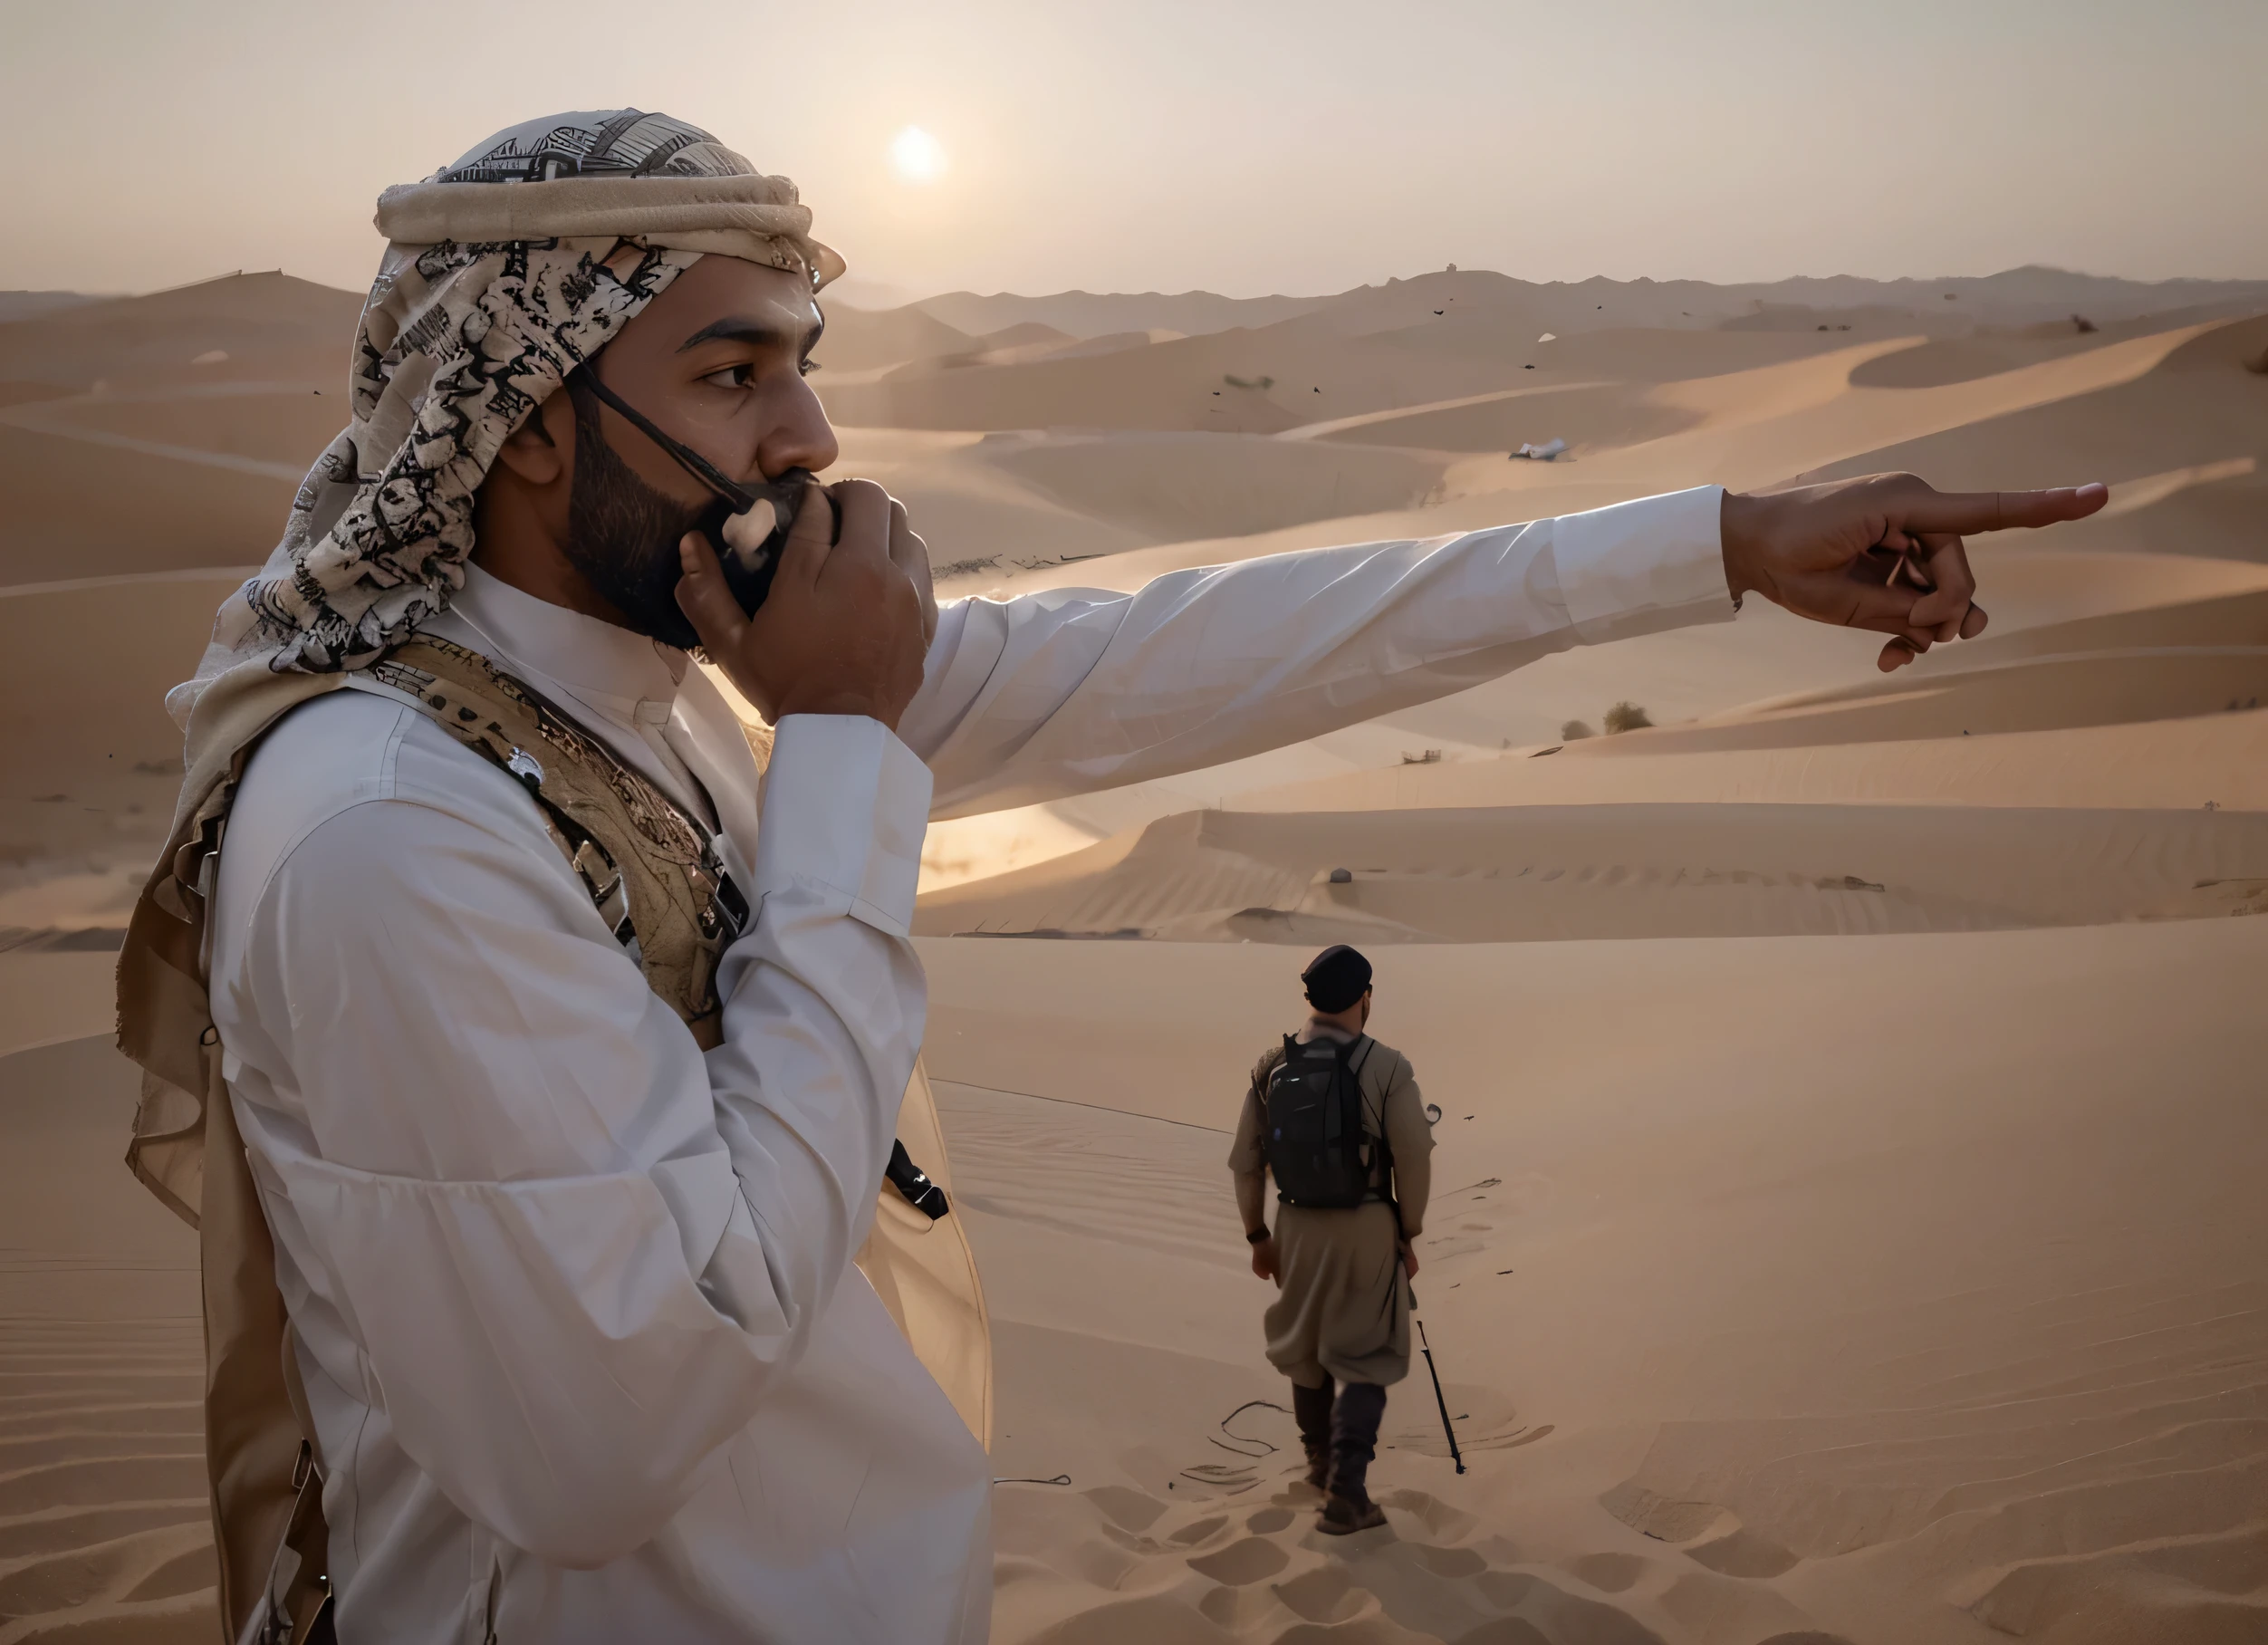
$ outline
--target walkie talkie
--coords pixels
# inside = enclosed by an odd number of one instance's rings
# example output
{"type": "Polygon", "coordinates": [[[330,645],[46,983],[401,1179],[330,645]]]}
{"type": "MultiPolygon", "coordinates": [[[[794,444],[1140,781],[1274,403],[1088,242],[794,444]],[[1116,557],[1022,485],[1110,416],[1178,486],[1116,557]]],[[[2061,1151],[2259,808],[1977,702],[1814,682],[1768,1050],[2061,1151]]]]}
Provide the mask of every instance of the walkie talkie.
{"type": "Polygon", "coordinates": [[[801,467],[787,469],[775,478],[749,486],[736,486],[748,499],[738,505],[719,495],[695,522],[716,554],[727,585],[744,610],[753,617],[768,594],[790,532],[812,476],[801,467]],[[734,547],[726,538],[726,527],[734,518],[768,506],[774,523],[754,547],[734,547]]]}

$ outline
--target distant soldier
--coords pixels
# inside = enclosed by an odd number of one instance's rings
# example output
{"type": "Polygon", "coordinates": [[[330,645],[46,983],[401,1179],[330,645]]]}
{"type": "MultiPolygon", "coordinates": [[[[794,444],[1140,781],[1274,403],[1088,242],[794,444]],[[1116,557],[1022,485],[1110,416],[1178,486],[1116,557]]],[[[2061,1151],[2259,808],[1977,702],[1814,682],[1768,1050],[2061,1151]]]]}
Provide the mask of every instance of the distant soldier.
{"type": "Polygon", "coordinates": [[[1264,1316],[1268,1359],[1290,1380],[1311,1482],[1327,1495],[1318,1529],[1344,1535],[1385,1523],[1365,1486],[1389,1386],[1409,1369],[1410,1300],[1407,1281],[1418,1271],[1413,1243],[1421,1231],[1429,1192],[1432,1137],[1410,1062],[1365,1034],[1372,1002],[1372,967],[1358,951],[1341,944],[1320,954],[1301,976],[1312,1013],[1304,1030],[1267,1051],[1254,1069],[1229,1160],[1256,1276],[1275,1281],[1280,1294],[1264,1316]],[[1273,1234],[1265,1220],[1264,1175],[1275,1178],[1280,1208],[1273,1234]]]}

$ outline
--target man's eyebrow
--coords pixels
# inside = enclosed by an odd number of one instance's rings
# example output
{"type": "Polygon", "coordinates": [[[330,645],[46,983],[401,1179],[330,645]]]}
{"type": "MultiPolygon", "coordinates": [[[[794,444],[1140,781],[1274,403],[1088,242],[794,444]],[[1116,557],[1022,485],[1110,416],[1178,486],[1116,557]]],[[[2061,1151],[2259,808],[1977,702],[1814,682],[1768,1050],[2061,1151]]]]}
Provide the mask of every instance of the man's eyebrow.
{"type": "Polygon", "coordinates": [[[795,347],[799,344],[807,349],[823,328],[823,320],[811,327],[783,325],[778,322],[746,316],[727,316],[716,321],[689,336],[679,346],[678,352],[687,351],[704,343],[716,341],[738,342],[761,346],[795,347]]]}

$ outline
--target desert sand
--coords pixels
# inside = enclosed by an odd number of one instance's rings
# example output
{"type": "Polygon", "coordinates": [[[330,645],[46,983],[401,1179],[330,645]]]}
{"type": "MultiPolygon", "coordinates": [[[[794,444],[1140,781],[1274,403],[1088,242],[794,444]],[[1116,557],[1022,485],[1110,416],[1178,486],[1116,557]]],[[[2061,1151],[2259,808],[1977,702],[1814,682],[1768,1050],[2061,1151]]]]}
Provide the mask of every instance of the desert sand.
{"type": "MultiPolygon", "coordinates": [[[[1565,653],[1463,695],[1212,771],[932,827],[918,929],[934,994],[927,1053],[995,1326],[999,1645],[1346,1641],[1365,1645],[1872,1645],[2268,1640],[2267,1058],[2268,702],[2268,286],[2103,282],[2029,268],[1980,281],[1529,284],[1468,270],[1315,298],[956,293],[886,313],[834,306],[817,380],[855,472],[905,497],[950,598],[1104,586],[1310,544],[1457,532],[1710,481],[1751,487],[1904,467],[1946,487],[2109,481],[2100,516],[1975,552],[1990,631],[1884,678],[1866,640],[1753,607],[1735,621],[1565,653]],[[1469,1472],[1453,1471],[1422,1366],[1393,1392],[1376,1486],[1390,1525],[1341,1543],[1317,1537],[1223,1165],[1246,1068],[1298,1016],[1296,970],[1337,939],[1373,954],[1379,1035],[1407,1052],[1442,1116],[1418,1296],[1469,1472]],[[1617,702],[1642,705],[1651,727],[1596,736],[1617,702]]],[[[257,274],[140,298],[0,303],[0,1642],[206,1640],[215,1632],[201,1458],[195,1242],[118,1163],[137,1082],[108,1042],[111,954],[179,781],[178,738],[159,699],[193,665],[217,601],[271,547],[300,473],[340,427],[355,295],[257,274]]]]}

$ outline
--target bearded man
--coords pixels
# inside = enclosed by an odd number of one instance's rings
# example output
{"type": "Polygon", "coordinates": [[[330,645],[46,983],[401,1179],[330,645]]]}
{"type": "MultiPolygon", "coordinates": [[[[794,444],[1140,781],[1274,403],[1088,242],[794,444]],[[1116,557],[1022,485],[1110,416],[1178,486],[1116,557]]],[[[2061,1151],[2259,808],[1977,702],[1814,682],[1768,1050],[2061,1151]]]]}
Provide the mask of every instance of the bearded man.
{"type": "Polygon", "coordinates": [[[355,343],[352,424],[309,474],[271,563],[225,605],[199,678],[175,693],[190,768],[171,843],[136,914],[120,969],[121,1043],[148,1070],[133,1164],[202,1234],[208,1343],[207,1437],[227,1626],[239,1636],[399,1640],[983,1641],[991,1588],[984,1366],[926,1339],[918,1275],[954,1271],[904,1228],[956,1226],[908,1161],[942,1168],[918,1064],[926,996],[908,932],[924,823],[1233,760],[1468,686],[1558,649],[1730,616],[1750,589],[1813,617],[1889,632],[1885,667],[1982,626],[1958,534],[2090,513],[2100,491],[1949,498],[1905,476],[1754,498],[1708,488],[1464,536],[1293,553],[1160,578],[1133,595],[1072,592],[934,608],[921,544],[888,495],[858,480],[805,493],[785,547],[763,543],[784,479],[832,464],[836,441],[803,376],[822,322],[813,293],[841,269],[793,190],[679,120],[626,110],[529,121],[379,204],[388,249],[355,343]],[[740,717],[687,655],[696,643],[774,726],[763,783],[740,717]],[[751,617],[735,593],[767,553],[771,592],[751,617]],[[708,539],[718,495],[752,504],[708,539]]]}

